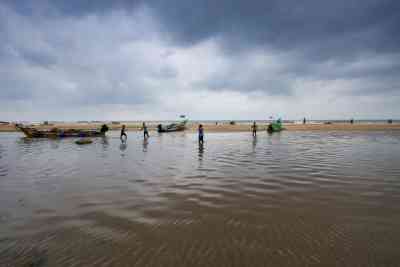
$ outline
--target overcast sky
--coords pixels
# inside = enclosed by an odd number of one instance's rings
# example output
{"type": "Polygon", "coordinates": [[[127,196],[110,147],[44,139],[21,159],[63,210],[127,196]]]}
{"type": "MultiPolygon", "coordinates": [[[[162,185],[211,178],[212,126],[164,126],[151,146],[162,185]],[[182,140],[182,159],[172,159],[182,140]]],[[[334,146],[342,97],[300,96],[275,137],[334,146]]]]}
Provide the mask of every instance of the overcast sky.
{"type": "Polygon", "coordinates": [[[395,0],[338,0],[334,1],[312,0],[297,1],[281,0],[238,1],[234,0],[191,0],[83,1],[79,0],[49,1],[1,0],[0,5],[0,120],[145,120],[174,119],[183,113],[194,119],[266,119],[270,116],[280,116],[286,119],[299,119],[303,117],[318,119],[335,119],[400,118],[400,2],[395,0]]]}

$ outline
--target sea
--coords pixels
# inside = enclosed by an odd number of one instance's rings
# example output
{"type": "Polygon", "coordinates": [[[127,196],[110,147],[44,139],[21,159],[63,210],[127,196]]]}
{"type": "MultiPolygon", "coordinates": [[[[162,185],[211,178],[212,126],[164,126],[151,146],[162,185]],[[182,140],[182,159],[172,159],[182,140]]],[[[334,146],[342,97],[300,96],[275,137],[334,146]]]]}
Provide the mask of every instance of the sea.
{"type": "Polygon", "coordinates": [[[93,144],[77,145],[75,138],[55,139],[28,139],[17,133],[0,133],[0,266],[400,266],[400,131],[351,132],[347,131],[292,131],[270,134],[263,132],[254,137],[249,133],[206,133],[204,145],[198,145],[196,133],[182,132],[160,134],[152,132],[146,141],[140,132],[128,132],[127,142],[122,144],[117,131],[112,131],[104,138],[93,138],[93,144]]]}

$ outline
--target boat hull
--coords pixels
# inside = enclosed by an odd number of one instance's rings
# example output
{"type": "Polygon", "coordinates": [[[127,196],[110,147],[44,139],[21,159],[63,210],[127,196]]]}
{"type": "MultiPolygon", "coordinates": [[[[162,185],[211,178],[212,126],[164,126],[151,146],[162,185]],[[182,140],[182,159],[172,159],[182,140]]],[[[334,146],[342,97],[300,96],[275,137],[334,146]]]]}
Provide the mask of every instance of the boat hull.
{"type": "Polygon", "coordinates": [[[33,138],[55,138],[76,137],[98,137],[105,136],[105,133],[100,131],[94,130],[73,130],[75,129],[67,130],[63,130],[59,129],[52,131],[51,129],[50,131],[46,130],[39,130],[35,128],[27,127],[17,126],[17,129],[21,130],[26,136],[26,137],[33,138]]]}
{"type": "Polygon", "coordinates": [[[183,131],[186,129],[184,128],[178,128],[174,129],[158,129],[158,132],[161,133],[172,132],[183,131]]]}
{"type": "Polygon", "coordinates": [[[271,133],[275,132],[279,132],[283,130],[284,130],[284,129],[281,123],[275,122],[271,123],[270,123],[267,128],[267,132],[271,133]]]}
{"type": "Polygon", "coordinates": [[[160,124],[157,127],[157,131],[160,133],[172,132],[183,131],[186,129],[186,122],[182,122],[184,123],[176,124],[172,124],[165,126],[164,126],[160,124]]]}

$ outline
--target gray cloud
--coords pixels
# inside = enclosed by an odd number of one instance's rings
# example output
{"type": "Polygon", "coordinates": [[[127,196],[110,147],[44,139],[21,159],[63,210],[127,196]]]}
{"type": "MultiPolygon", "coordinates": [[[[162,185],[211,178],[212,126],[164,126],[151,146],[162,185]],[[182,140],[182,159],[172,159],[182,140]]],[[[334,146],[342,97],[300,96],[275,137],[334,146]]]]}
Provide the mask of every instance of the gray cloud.
{"type": "Polygon", "coordinates": [[[400,19],[398,15],[400,4],[396,1],[360,0],[344,1],[324,1],[310,0],[298,2],[288,1],[231,1],[225,0],[216,2],[211,0],[203,1],[162,1],[150,2],[168,30],[173,32],[180,41],[190,44],[220,34],[229,41],[227,47],[237,47],[255,45],[273,47],[279,50],[300,48],[312,53],[316,59],[320,57],[324,58],[337,54],[347,54],[357,52],[352,49],[356,47],[376,51],[398,51],[400,38],[396,33],[400,25],[400,19]]]}
{"type": "MultiPolygon", "coordinates": [[[[133,113],[144,117],[147,111],[154,118],[170,118],[171,114],[180,114],[184,110],[198,117],[204,114],[197,105],[209,110],[221,109],[223,116],[253,116],[262,110],[264,101],[290,116],[307,111],[314,101],[323,103],[327,99],[339,106],[328,112],[322,108],[313,112],[330,116],[342,116],[338,109],[359,112],[368,117],[368,111],[354,105],[351,110],[352,97],[376,98],[376,110],[382,113],[400,115],[400,109],[387,100],[399,99],[400,69],[400,38],[397,32],[400,27],[400,5],[397,1],[383,0],[318,1],[312,0],[297,2],[284,0],[276,1],[177,1],[142,0],[134,1],[51,1],[5,0],[0,5],[0,101],[4,107],[15,101],[33,103],[29,111],[44,109],[39,114],[51,112],[56,105],[58,110],[76,115],[80,110],[94,117],[125,116],[133,113]],[[252,105],[253,109],[236,113],[238,105],[252,105]],[[106,106],[111,110],[103,114],[98,112],[99,108],[106,106]],[[196,102],[200,97],[209,101],[186,105],[191,101],[196,102]],[[343,97],[349,101],[331,101],[343,97]],[[221,98],[220,103],[211,98],[221,98]]],[[[15,118],[22,113],[6,111],[0,108],[0,113],[15,118]]]]}
{"type": "Polygon", "coordinates": [[[248,1],[232,0],[222,0],[217,2],[210,0],[195,1],[173,0],[169,1],[151,0],[82,1],[78,0],[64,1],[53,1],[5,0],[6,4],[23,14],[39,14],[65,16],[85,16],[93,14],[105,14],[118,10],[130,13],[143,6],[149,7],[161,22],[167,32],[175,37],[178,42],[190,45],[217,35],[221,35],[230,40],[229,46],[236,47],[251,45],[273,46],[279,49],[291,49],[295,47],[301,47],[306,50],[311,47],[318,47],[320,54],[313,50],[313,55],[317,57],[324,53],[326,57],[332,53],[353,53],[352,48],[359,47],[376,51],[398,51],[400,38],[396,33],[400,25],[400,19],[398,15],[400,8],[400,2],[393,0],[350,0],[328,1],[308,0],[297,2],[286,0],[248,1]]]}

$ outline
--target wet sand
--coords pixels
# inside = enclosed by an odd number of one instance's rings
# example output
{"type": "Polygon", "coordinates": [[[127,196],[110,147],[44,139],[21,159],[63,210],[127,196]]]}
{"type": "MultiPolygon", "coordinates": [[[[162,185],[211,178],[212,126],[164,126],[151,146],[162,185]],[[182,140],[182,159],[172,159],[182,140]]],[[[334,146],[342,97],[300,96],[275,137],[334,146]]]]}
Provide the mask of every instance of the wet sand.
{"type": "MultiPolygon", "coordinates": [[[[387,124],[381,123],[357,123],[353,124],[347,123],[339,123],[325,124],[319,123],[311,124],[299,124],[290,123],[284,124],[284,128],[289,131],[371,131],[400,130],[400,123],[387,124]]],[[[231,125],[227,123],[220,123],[217,125],[214,123],[203,123],[206,132],[245,132],[251,130],[251,123],[231,125]]],[[[50,129],[54,127],[62,129],[72,128],[77,129],[99,129],[103,123],[57,123],[59,124],[45,125],[34,126],[38,129],[50,129]]],[[[127,131],[136,131],[141,130],[141,123],[125,123],[127,131]]],[[[0,125],[0,132],[12,132],[17,131],[14,125],[10,124],[11,125],[0,125]]],[[[194,132],[197,131],[198,123],[188,123],[188,131],[194,132]]],[[[149,130],[155,131],[158,123],[147,122],[149,130]]],[[[122,124],[119,125],[107,124],[111,130],[120,130],[122,124]]],[[[258,131],[265,131],[267,126],[266,124],[258,124],[258,131]]]]}

